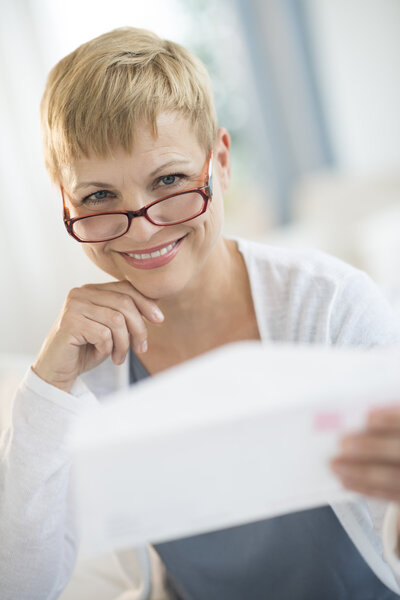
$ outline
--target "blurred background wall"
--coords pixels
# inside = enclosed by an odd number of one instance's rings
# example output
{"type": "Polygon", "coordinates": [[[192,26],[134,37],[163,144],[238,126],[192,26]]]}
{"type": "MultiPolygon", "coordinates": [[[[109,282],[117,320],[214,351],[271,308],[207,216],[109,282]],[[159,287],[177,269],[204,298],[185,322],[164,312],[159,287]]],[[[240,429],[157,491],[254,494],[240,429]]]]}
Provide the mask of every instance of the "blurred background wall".
{"type": "Polygon", "coordinates": [[[399,0],[115,0],[111,3],[100,0],[0,0],[0,256],[1,278],[0,311],[1,326],[0,353],[35,353],[58,313],[70,287],[106,279],[88,260],[77,243],[70,239],[62,227],[60,194],[49,182],[42,163],[39,118],[39,105],[48,69],[79,44],[114,27],[129,25],[151,29],[160,35],[187,45],[206,62],[213,79],[220,124],[231,130],[233,141],[233,183],[226,199],[226,234],[253,237],[273,244],[320,247],[369,272],[400,311],[400,11],[399,0]]]}

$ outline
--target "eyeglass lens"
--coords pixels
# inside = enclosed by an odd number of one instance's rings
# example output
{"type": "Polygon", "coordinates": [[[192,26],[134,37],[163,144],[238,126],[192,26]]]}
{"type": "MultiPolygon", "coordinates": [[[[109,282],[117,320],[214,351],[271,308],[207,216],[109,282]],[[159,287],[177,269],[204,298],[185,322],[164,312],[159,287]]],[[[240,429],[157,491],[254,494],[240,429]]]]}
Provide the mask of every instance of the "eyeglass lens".
{"type": "Polygon", "coordinates": [[[129,229],[129,219],[127,215],[121,214],[111,214],[107,215],[92,215],[81,219],[73,223],[73,233],[82,241],[106,240],[123,235],[129,229]]]}

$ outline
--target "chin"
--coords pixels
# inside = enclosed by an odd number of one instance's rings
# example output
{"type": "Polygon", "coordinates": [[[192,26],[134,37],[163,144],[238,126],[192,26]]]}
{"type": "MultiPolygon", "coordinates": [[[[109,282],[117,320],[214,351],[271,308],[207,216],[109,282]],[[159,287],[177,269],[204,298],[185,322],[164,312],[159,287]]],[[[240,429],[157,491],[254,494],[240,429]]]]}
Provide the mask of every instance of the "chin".
{"type": "MultiPolygon", "coordinates": [[[[164,298],[168,298],[177,294],[185,288],[187,282],[184,277],[180,276],[176,273],[172,273],[166,274],[156,273],[156,268],[152,273],[153,276],[149,277],[143,276],[137,277],[126,274],[124,278],[132,284],[140,293],[149,298],[155,300],[160,300],[164,298]]],[[[145,275],[149,275],[148,271],[145,275]]]]}

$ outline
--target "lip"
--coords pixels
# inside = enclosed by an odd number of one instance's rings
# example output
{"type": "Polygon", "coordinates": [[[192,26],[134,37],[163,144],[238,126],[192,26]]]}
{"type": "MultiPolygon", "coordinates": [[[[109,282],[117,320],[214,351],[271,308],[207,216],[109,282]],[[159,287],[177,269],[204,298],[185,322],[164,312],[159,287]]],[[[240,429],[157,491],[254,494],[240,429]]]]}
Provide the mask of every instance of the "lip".
{"type": "Polygon", "coordinates": [[[165,242],[155,247],[148,248],[144,249],[138,249],[128,250],[120,253],[125,254],[133,254],[131,253],[140,254],[151,253],[161,249],[181,239],[186,236],[182,236],[182,238],[176,238],[170,241],[165,242]]]}
{"type": "Polygon", "coordinates": [[[167,253],[154,258],[142,259],[138,259],[128,256],[128,252],[120,252],[121,255],[129,265],[139,269],[151,269],[163,266],[169,263],[176,255],[180,248],[183,241],[186,236],[183,236],[182,238],[165,243],[156,247],[139,250],[128,251],[130,253],[141,254],[154,252],[169,245],[170,244],[176,241],[177,242],[173,248],[167,253]]]}

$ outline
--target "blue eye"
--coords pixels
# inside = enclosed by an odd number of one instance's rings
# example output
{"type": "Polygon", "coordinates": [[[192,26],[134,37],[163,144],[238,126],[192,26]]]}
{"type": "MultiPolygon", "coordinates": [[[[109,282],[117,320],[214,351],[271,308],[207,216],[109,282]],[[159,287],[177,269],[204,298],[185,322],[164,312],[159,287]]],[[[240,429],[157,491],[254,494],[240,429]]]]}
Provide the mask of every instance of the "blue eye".
{"type": "Polygon", "coordinates": [[[106,198],[108,193],[107,191],[103,190],[101,191],[99,191],[91,195],[97,200],[102,200],[106,198]]]}
{"type": "Polygon", "coordinates": [[[109,191],[105,190],[99,190],[82,199],[81,204],[84,205],[90,206],[91,205],[96,205],[102,203],[106,200],[111,200],[114,196],[109,191]]]}
{"type": "Polygon", "coordinates": [[[171,175],[163,176],[161,180],[164,185],[170,185],[174,183],[175,183],[176,177],[176,175],[171,175]]]}

